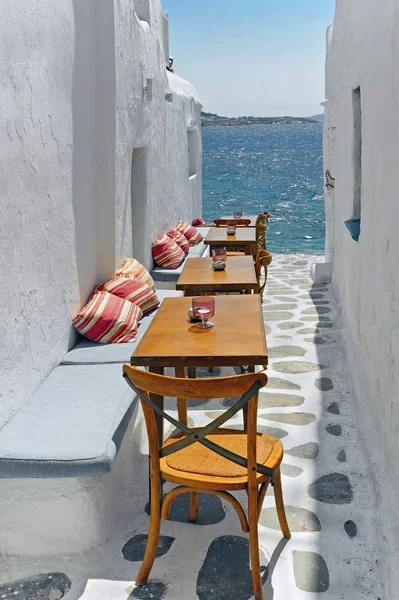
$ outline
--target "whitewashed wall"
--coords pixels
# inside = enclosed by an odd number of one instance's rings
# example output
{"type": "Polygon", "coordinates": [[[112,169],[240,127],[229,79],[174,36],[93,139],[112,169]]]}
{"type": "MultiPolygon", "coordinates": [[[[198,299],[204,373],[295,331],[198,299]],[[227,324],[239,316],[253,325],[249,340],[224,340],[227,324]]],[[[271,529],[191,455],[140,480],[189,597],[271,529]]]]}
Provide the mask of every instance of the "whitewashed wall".
{"type": "Polygon", "coordinates": [[[387,598],[397,598],[399,545],[392,535],[398,521],[397,502],[399,495],[399,205],[398,197],[399,153],[399,7],[397,0],[337,0],[335,20],[327,35],[325,147],[325,166],[335,178],[335,190],[327,194],[327,256],[333,263],[333,288],[338,300],[349,356],[349,364],[358,397],[359,419],[367,420],[376,437],[365,438],[375,478],[380,524],[392,532],[381,533],[381,547],[384,557],[379,566],[384,572],[387,598]],[[362,186],[361,233],[358,243],[352,240],[344,224],[352,215],[354,171],[353,154],[353,124],[352,91],[361,86],[362,114],[362,186]],[[384,459],[387,469],[384,473],[384,459]]]}
{"type": "Polygon", "coordinates": [[[124,258],[132,254],[132,244],[147,267],[151,266],[150,246],[153,236],[175,225],[180,218],[190,220],[201,213],[201,157],[199,151],[197,176],[189,178],[187,130],[194,127],[200,141],[200,103],[194,87],[164,69],[168,59],[164,54],[167,25],[158,0],[77,0],[30,2],[23,0],[0,0],[1,25],[0,46],[0,102],[2,118],[0,122],[0,367],[0,428],[58,363],[73,342],[72,315],[87,298],[95,284],[112,275],[124,258]],[[136,156],[136,202],[132,227],[131,194],[131,168],[133,148],[146,148],[136,156]],[[153,99],[149,100],[143,90],[147,79],[153,79],[153,99]],[[146,169],[138,182],[143,156],[146,169]],[[147,193],[145,207],[137,200],[147,193]],[[134,8],[146,19],[140,21],[134,8]],[[172,101],[166,101],[165,95],[171,93],[172,101]]]}

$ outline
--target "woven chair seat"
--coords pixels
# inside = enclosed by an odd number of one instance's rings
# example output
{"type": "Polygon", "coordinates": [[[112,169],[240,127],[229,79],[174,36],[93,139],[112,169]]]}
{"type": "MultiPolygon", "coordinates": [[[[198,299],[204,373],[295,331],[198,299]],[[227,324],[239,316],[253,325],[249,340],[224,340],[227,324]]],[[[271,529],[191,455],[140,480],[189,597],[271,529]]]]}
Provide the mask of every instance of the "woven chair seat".
{"type": "MultiPolygon", "coordinates": [[[[247,473],[246,469],[217,454],[200,443],[196,442],[190,446],[174,453],[161,459],[161,471],[164,460],[168,467],[181,472],[217,477],[238,478],[246,477],[247,473]]],[[[245,458],[247,457],[247,436],[245,432],[236,431],[231,429],[224,432],[220,428],[216,433],[208,435],[206,439],[215,443],[245,458]]],[[[279,440],[266,434],[257,434],[257,462],[265,465],[276,444],[280,444],[279,440]]],[[[176,438],[171,438],[164,445],[164,447],[176,442],[176,438]]],[[[267,465],[272,468],[276,465],[267,465]]]]}

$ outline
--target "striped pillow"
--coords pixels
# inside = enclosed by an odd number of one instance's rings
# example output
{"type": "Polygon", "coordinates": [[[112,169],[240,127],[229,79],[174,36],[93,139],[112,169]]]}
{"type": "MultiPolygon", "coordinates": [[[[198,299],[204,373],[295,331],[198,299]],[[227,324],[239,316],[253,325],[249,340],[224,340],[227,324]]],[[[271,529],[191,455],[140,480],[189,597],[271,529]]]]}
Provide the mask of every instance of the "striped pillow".
{"type": "Polygon", "coordinates": [[[174,269],[178,268],[186,256],[183,251],[176,242],[164,234],[164,235],[154,240],[152,247],[152,255],[157,265],[165,269],[174,269]]]}
{"type": "Polygon", "coordinates": [[[192,222],[192,226],[197,227],[203,226],[205,225],[205,221],[202,219],[198,217],[196,217],[192,222]]]}
{"type": "Polygon", "coordinates": [[[199,243],[203,238],[200,232],[194,227],[183,221],[180,221],[177,226],[176,229],[186,237],[190,246],[193,246],[199,243]]]}
{"type": "Polygon", "coordinates": [[[120,276],[116,276],[115,278],[101,285],[97,286],[96,290],[101,291],[105,291],[115,295],[123,299],[131,302],[140,308],[144,315],[152,311],[159,306],[160,302],[154,291],[145,283],[142,280],[135,277],[128,278],[120,276]]]}
{"type": "Polygon", "coordinates": [[[130,277],[134,277],[140,279],[149,286],[156,292],[155,284],[150,274],[145,267],[134,258],[127,258],[121,268],[116,271],[116,276],[130,277]]]}
{"type": "Polygon", "coordinates": [[[138,327],[138,322],[143,314],[140,308],[131,302],[122,299],[115,295],[102,291],[95,291],[89,301],[73,319],[73,324],[78,331],[87,338],[93,341],[105,344],[122,343],[134,341],[138,327]]]}
{"type": "Polygon", "coordinates": [[[184,235],[177,230],[176,229],[170,231],[166,233],[166,235],[177,243],[186,255],[188,254],[189,250],[189,244],[187,240],[184,235]]]}

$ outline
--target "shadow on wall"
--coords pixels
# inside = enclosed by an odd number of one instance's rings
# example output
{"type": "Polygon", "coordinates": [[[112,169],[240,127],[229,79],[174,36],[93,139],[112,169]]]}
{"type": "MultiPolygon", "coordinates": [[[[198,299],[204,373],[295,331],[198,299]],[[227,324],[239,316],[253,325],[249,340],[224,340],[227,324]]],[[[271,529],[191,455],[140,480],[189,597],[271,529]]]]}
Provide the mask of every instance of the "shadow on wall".
{"type": "Polygon", "coordinates": [[[77,270],[81,304],[85,303],[95,284],[112,276],[115,268],[115,168],[116,114],[115,53],[114,13],[113,3],[103,2],[100,11],[96,0],[74,0],[75,39],[72,106],[73,114],[73,181],[72,188],[75,229],[77,270]]]}

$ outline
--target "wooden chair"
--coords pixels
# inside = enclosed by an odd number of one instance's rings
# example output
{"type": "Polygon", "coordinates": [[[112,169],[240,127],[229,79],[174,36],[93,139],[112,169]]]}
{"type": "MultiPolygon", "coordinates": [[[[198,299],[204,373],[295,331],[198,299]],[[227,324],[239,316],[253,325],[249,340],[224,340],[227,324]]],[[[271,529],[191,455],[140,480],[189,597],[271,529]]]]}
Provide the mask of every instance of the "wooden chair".
{"type": "Polygon", "coordinates": [[[256,600],[262,600],[263,596],[259,557],[258,522],[263,502],[269,482],[274,486],[275,499],[280,526],[285,539],[291,537],[286,518],[282,494],[280,467],[283,455],[283,447],[281,441],[267,434],[256,433],[258,392],[267,382],[267,376],[262,373],[199,380],[167,377],[124,365],[123,374],[129,384],[139,396],[144,414],[149,442],[151,501],[151,511],[148,541],[143,562],[136,580],[138,586],[146,583],[155,560],[160,534],[160,520],[168,518],[173,500],[180,494],[190,493],[189,521],[195,521],[198,513],[198,496],[200,492],[213,493],[230,503],[237,512],[242,530],[249,533],[249,541],[253,586],[256,600]],[[217,397],[242,396],[235,404],[224,413],[205,427],[191,429],[168,415],[151,401],[151,394],[176,397],[180,403],[192,398],[208,400],[217,397]],[[160,415],[174,425],[180,431],[159,447],[155,416],[160,415]],[[221,428],[223,424],[235,415],[240,410],[244,411],[244,430],[221,428]],[[229,491],[246,490],[248,498],[248,519],[241,505],[229,491]],[[162,497],[162,479],[179,485],[162,497]]]}
{"type": "Polygon", "coordinates": [[[257,250],[266,250],[266,240],[267,222],[270,214],[265,212],[258,215],[256,223],[256,234],[257,250]]]}
{"type": "Polygon", "coordinates": [[[230,221],[234,221],[238,227],[245,227],[250,225],[251,221],[250,219],[241,218],[239,219],[227,219],[219,218],[221,219],[216,219],[215,218],[214,223],[216,227],[226,227],[228,222],[230,221]]]}
{"type": "Polygon", "coordinates": [[[257,280],[258,288],[257,293],[259,293],[261,297],[261,302],[263,302],[263,294],[266,286],[268,271],[268,267],[272,261],[272,254],[268,251],[264,249],[258,249],[255,259],[255,269],[257,280]],[[264,273],[264,281],[265,282],[261,283],[261,273],[263,267],[264,273]]]}

